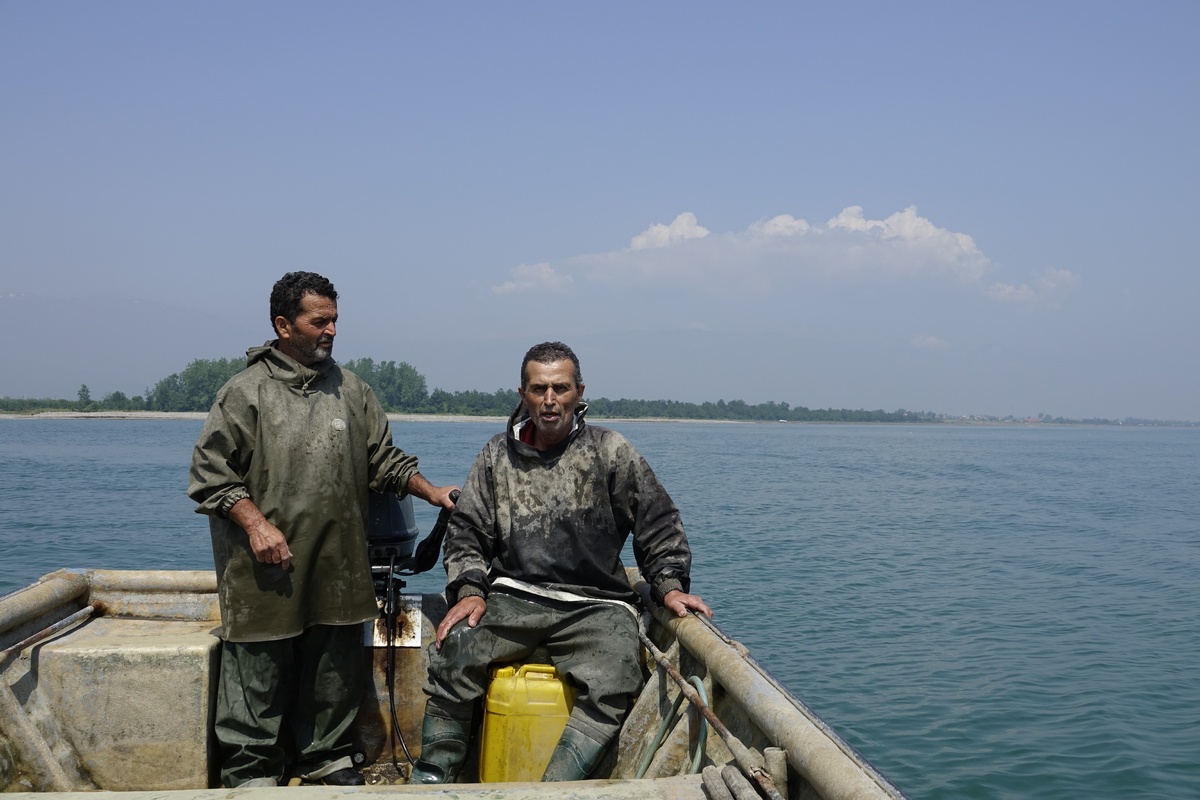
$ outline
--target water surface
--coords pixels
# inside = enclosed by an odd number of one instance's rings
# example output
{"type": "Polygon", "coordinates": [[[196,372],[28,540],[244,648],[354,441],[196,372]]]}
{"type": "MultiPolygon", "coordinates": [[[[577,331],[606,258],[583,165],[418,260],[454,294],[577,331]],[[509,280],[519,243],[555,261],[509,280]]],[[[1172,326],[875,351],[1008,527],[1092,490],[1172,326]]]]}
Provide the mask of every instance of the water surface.
{"type": "MultiPolygon", "coordinates": [[[[1163,428],[617,423],[658,472],[682,510],[695,555],[694,589],[714,606],[717,622],[913,798],[1197,798],[1200,789],[1200,430],[1163,428]]],[[[60,567],[212,568],[206,523],[185,496],[188,462],[201,422],[184,420],[20,420],[0,420],[0,594],[60,567]]],[[[422,471],[436,483],[460,483],[496,423],[397,422],[393,426],[397,443],[422,457],[422,471]]],[[[442,575],[432,573],[413,579],[412,590],[441,591],[442,575]]],[[[423,505],[417,512],[424,531],[432,525],[435,510],[423,505]]]]}

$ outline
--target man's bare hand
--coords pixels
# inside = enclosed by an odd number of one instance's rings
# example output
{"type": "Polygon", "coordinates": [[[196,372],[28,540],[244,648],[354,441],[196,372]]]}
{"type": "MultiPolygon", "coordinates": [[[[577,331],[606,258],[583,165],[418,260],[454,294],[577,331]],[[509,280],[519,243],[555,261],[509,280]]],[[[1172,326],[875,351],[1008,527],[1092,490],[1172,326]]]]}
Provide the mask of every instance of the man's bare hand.
{"type": "Polygon", "coordinates": [[[251,500],[244,498],[236,503],[230,508],[229,517],[246,531],[251,549],[255,557],[259,562],[267,564],[278,564],[285,572],[290,566],[292,556],[285,536],[276,526],[270,523],[251,500]]]}
{"type": "Polygon", "coordinates": [[[670,610],[678,617],[683,617],[687,615],[689,608],[711,619],[713,614],[711,609],[700,597],[677,590],[671,590],[663,599],[664,606],[670,610]]]}
{"type": "Polygon", "coordinates": [[[456,504],[450,497],[451,493],[458,490],[459,486],[433,486],[419,471],[410,477],[405,487],[406,493],[422,498],[432,505],[452,510],[456,504]]]}
{"type": "Polygon", "coordinates": [[[439,506],[444,509],[453,510],[455,506],[454,500],[450,495],[459,490],[459,486],[444,486],[442,487],[432,487],[433,490],[432,495],[428,500],[432,505],[439,506]]]}
{"type": "Polygon", "coordinates": [[[469,627],[476,627],[487,608],[486,601],[482,597],[475,595],[470,595],[458,601],[448,612],[438,627],[436,633],[436,647],[440,650],[443,642],[453,627],[465,618],[469,627]]]}

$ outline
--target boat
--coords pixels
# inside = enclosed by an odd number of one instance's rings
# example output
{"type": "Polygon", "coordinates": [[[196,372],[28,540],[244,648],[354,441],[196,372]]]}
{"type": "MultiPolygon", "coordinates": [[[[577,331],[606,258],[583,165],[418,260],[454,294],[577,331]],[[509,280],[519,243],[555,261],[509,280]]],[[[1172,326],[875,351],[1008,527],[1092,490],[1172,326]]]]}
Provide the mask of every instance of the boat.
{"type": "MultiPolygon", "coordinates": [[[[419,756],[426,650],[447,607],[441,595],[394,592],[395,582],[378,621],[364,625],[365,665],[371,676],[357,721],[358,763],[369,783],[360,787],[306,786],[312,800],[357,795],[359,800],[434,792],[457,798],[653,798],[687,800],[766,797],[772,800],[899,800],[904,794],[751,656],[747,649],[701,615],[677,618],[658,609],[644,614],[642,640],[647,683],[628,716],[618,740],[590,779],[565,786],[524,779],[436,786],[406,786],[409,757],[419,756]]],[[[286,791],[286,787],[227,789],[219,787],[212,722],[220,648],[216,581],[212,571],[62,569],[0,599],[0,791],[64,798],[104,792],[152,792],[155,800],[205,800],[286,791]]],[[[629,571],[630,582],[646,597],[649,589],[634,569],[629,571]]]]}

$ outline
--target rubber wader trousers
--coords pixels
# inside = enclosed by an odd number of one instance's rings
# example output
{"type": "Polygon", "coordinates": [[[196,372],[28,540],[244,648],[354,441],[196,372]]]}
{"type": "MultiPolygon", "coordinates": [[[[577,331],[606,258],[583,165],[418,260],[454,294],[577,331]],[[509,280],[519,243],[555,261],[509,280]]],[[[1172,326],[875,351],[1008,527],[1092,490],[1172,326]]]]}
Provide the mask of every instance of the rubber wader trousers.
{"type": "Polygon", "coordinates": [[[605,603],[573,603],[544,599],[528,599],[494,591],[487,600],[487,610],[475,629],[462,622],[451,630],[440,651],[432,644],[429,651],[429,674],[425,690],[428,697],[423,733],[422,755],[414,771],[413,782],[443,782],[455,780],[466,754],[466,738],[474,706],[487,692],[490,665],[522,661],[541,645],[562,677],[576,689],[574,705],[562,739],[552,756],[546,779],[570,780],[586,778],[618,731],[632,699],[640,689],[643,681],[636,621],[627,608],[605,603]]]}
{"type": "Polygon", "coordinates": [[[363,691],[364,653],[361,624],[339,626],[317,625],[298,636],[269,642],[223,643],[214,725],[222,757],[221,776],[223,786],[235,787],[255,779],[268,778],[281,781],[293,758],[292,774],[315,778],[350,765],[354,749],[352,726],[360,705],[363,691]]]}

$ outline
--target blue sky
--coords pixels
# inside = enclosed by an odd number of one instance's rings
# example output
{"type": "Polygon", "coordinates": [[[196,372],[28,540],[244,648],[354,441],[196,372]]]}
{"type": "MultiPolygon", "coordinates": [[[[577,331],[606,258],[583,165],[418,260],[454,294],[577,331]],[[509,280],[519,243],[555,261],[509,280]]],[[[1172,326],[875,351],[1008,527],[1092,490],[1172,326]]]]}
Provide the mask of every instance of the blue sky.
{"type": "Polygon", "coordinates": [[[73,397],[82,382],[96,395],[139,392],[195,359],[236,355],[270,337],[266,298],[275,279],[290,269],[313,269],[333,279],[342,297],[336,356],[411,362],[434,389],[513,389],[522,352],[537,340],[564,339],[578,350],[590,396],[787,402],[796,405],[979,414],[1200,420],[1200,335],[1192,308],[1200,294],[1194,231],[1199,211],[1200,3],[530,3],[0,2],[0,311],[10,324],[0,396],[73,397]]]}

